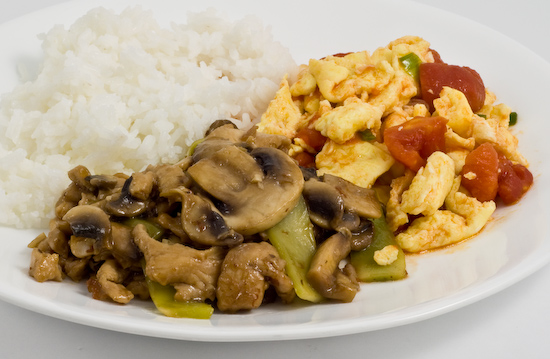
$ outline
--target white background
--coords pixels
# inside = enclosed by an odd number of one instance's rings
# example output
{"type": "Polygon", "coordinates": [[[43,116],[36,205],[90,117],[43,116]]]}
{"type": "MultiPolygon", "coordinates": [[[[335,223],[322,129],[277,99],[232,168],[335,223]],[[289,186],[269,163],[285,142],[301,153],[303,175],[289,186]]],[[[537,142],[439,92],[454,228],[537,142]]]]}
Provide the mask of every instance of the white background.
{"type": "MultiPolygon", "coordinates": [[[[331,338],[274,342],[232,343],[206,343],[159,339],[114,332],[71,323],[34,313],[0,301],[0,358],[132,358],[245,358],[249,357],[276,358],[339,358],[348,357],[381,358],[549,358],[550,354],[550,266],[546,266],[528,278],[497,294],[461,309],[422,322],[374,332],[331,338]]],[[[453,1],[439,0],[417,0],[419,2],[452,12],[485,24],[528,47],[550,62],[550,21],[550,3],[546,0],[502,1],[472,0],[453,1]]],[[[8,3],[2,0],[0,23],[48,6],[64,2],[61,0],[20,0],[8,3]]]]}

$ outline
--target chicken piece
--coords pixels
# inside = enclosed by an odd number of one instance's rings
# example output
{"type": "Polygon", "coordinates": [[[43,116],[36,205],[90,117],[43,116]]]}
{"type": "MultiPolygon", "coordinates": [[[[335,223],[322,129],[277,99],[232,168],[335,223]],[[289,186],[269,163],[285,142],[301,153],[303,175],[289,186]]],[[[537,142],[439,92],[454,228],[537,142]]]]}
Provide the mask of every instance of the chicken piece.
{"type": "Polygon", "coordinates": [[[413,179],[408,189],[402,193],[401,209],[405,212],[414,215],[431,215],[441,207],[451,189],[455,175],[455,168],[453,160],[445,153],[437,151],[432,154],[428,157],[426,165],[420,169],[413,179]]]}
{"type": "Polygon", "coordinates": [[[374,132],[379,130],[381,125],[381,118],[383,112],[381,108],[374,107],[362,101],[356,97],[350,97],[344,101],[343,105],[335,108],[323,114],[315,123],[315,129],[320,132],[323,136],[327,137],[336,142],[341,144],[353,138],[357,131],[362,131],[370,128],[374,132]]]}
{"type": "Polygon", "coordinates": [[[439,116],[445,117],[448,121],[447,125],[456,133],[465,138],[470,137],[470,127],[474,114],[465,95],[458,90],[444,86],[440,93],[440,97],[433,101],[434,106],[439,116]]]}
{"type": "Polygon", "coordinates": [[[444,202],[447,209],[437,211],[431,215],[423,217],[417,218],[405,231],[400,233],[396,236],[396,240],[403,250],[410,252],[419,252],[453,244],[468,238],[478,233],[485,225],[497,207],[493,201],[480,202],[476,199],[458,191],[460,184],[460,177],[455,177],[451,191],[444,202]]]}
{"type": "Polygon", "coordinates": [[[319,175],[327,173],[341,177],[361,187],[370,188],[379,176],[388,171],[395,162],[395,161],[384,146],[380,144],[374,144],[366,141],[354,140],[341,144],[328,140],[324,147],[316,156],[316,165],[319,175]]]}
{"type": "Polygon", "coordinates": [[[266,242],[258,243],[245,243],[231,249],[224,260],[221,272],[218,281],[218,287],[216,293],[218,308],[224,312],[236,312],[240,310],[249,310],[259,307],[262,303],[265,291],[271,283],[285,304],[291,302],[295,296],[292,280],[285,274],[285,261],[279,257],[277,250],[270,244],[266,242]]]}
{"type": "Polygon", "coordinates": [[[101,291],[116,303],[125,304],[132,300],[134,297],[133,293],[121,284],[125,279],[127,275],[127,271],[122,268],[115,260],[109,259],[102,264],[97,273],[97,280],[101,288],[101,291]]]}
{"type": "Polygon", "coordinates": [[[215,296],[216,282],[220,272],[225,251],[219,247],[215,247],[205,250],[199,250],[179,244],[173,244],[157,241],[149,236],[144,225],[140,224],[133,229],[134,241],[144,255],[145,261],[145,274],[152,280],[164,285],[173,285],[177,290],[175,298],[181,301],[203,301],[207,299],[213,300],[215,296]]]}
{"type": "Polygon", "coordinates": [[[34,248],[31,254],[31,262],[29,270],[29,275],[33,277],[37,282],[43,282],[51,280],[56,281],[62,281],[63,277],[62,269],[59,263],[59,254],[55,253],[51,254],[42,252],[38,248],[34,248]]]}
{"type": "Polygon", "coordinates": [[[300,110],[297,105],[293,102],[287,78],[285,77],[282,81],[279,89],[276,94],[274,99],[270,103],[266,111],[261,117],[261,119],[258,125],[258,131],[269,134],[282,135],[290,138],[294,138],[299,128],[302,128],[302,118],[300,110]]]}

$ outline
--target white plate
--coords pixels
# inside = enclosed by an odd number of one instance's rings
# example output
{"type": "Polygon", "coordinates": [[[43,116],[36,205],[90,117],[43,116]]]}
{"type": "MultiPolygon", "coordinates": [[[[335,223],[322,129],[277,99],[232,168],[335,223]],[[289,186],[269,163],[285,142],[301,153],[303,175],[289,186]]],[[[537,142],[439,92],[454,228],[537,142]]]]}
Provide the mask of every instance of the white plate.
{"type": "Polygon", "coordinates": [[[124,306],[91,299],[84,285],[69,282],[39,284],[27,276],[30,252],[25,246],[38,232],[0,228],[0,296],[3,300],[37,312],[77,323],[123,332],[166,338],[207,341],[246,341],[296,339],[333,336],[381,329],[406,324],[440,315],[491,295],[521,280],[550,261],[549,192],[548,186],[550,165],[549,126],[546,111],[547,85],[550,81],[550,65],[522,46],[483,26],[445,12],[407,1],[355,1],[323,2],[280,1],[267,3],[259,1],[205,1],[188,4],[174,0],[110,1],[101,0],[93,3],[77,1],[42,10],[0,26],[0,92],[9,91],[16,83],[15,67],[18,62],[36,63],[40,56],[40,44],[35,35],[48,30],[56,23],[70,24],[93,6],[101,5],[118,10],[138,2],[152,10],[161,23],[185,21],[186,10],[197,11],[211,5],[221,9],[235,19],[247,14],[256,14],[266,23],[271,25],[275,37],[290,48],[298,63],[333,53],[367,49],[371,51],[398,37],[410,34],[422,36],[449,62],[472,67],[480,72],[487,86],[520,115],[515,131],[519,138],[521,151],[529,159],[536,183],[519,205],[498,209],[495,218],[479,236],[453,247],[427,254],[407,257],[409,278],[398,282],[365,284],[353,303],[300,306],[269,305],[245,314],[229,315],[215,313],[211,320],[172,319],[157,314],[151,304],[136,301],[124,306]]]}

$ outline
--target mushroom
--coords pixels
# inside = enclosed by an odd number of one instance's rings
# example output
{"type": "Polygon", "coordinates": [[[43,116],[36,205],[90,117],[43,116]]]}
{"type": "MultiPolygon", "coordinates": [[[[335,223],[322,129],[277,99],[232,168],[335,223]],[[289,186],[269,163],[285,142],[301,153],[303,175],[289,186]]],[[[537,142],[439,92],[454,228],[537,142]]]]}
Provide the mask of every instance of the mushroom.
{"type": "Polygon", "coordinates": [[[289,303],[296,297],[291,279],[285,273],[285,261],[279,257],[277,250],[270,244],[266,242],[252,243],[242,243],[229,251],[224,259],[220,275],[218,279],[218,286],[216,291],[217,305],[221,311],[233,313],[242,310],[247,310],[259,307],[263,301],[265,292],[271,283],[284,302],[289,303]]]}
{"type": "Polygon", "coordinates": [[[144,224],[138,224],[133,230],[134,241],[144,255],[145,263],[145,275],[152,280],[163,285],[173,285],[176,290],[175,299],[182,301],[203,301],[207,299],[215,300],[216,283],[220,272],[225,250],[218,246],[203,250],[195,249],[178,243],[174,244],[157,241],[149,236],[144,224]]]}
{"type": "Polygon", "coordinates": [[[236,146],[227,146],[189,167],[188,173],[201,189],[210,195],[213,203],[224,217],[228,225],[236,231],[246,236],[264,231],[277,223],[285,217],[296,204],[301,194],[304,182],[302,173],[295,161],[282,151],[274,148],[256,148],[249,153],[243,149],[236,146]]]}
{"type": "Polygon", "coordinates": [[[341,195],[344,201],[344,206],[348,211],[356,213],[361,217],[368,218],[379,218],[382,214],[381,205],[377,198],[374,190],[358,186],[342,178],[328,174],[324,174],[322,178],[323,182],[328,184],[335,188],[341,195]]]}
{"type": "Polygon", "coordinates": [[[360,251],[368,247],[372,242],[374,238],[374,230],[372,222],[370,220],[362,218],[360,224],[356,229],[351,231],[351,251],[360,251]]]}
{"type": "Polygon", "coordinates": [[[359,286],[354,268],[348,262],[342,270],[339,267],[340,262],[348,256],[351,250],[351,246],[349,233],[337,232],[322,243],[318,248],[313,257],[310,267],[307,274],[307,278],[311,285],[322,295],[327,298],[339,300],[346,302],[351,302],[359,290],[359,286]]]}
{"type": "Polygon", "coordinates": [[[343,199],[339,192],[333,187],[328,184],[324,183],[312,178],[304,182],[303,196],[307,204],[311,221],[320,227],[326,229],[335,229],[341,221],[344,215],[344,204],[343,199]]]}
{"type": "Polygon", "coordinates": [[[227,225],[223,217],[217,211],[213,210],[212,205],[204,199],[197,195],[193,194],[190,190],[181,191],[182,197],[182,212],[181,217],[182,227],[191,240],[202,245],[219,246],[235,246],[243,242],[243,236],[235,231],[227,225]]]}
{"type": "Polygon", "coordinates": [[[109,216],[102,210],[98,207],[91,205],[81,205],[72,208],[61,218],[68,223],[71,229],[73,236],[80,237],[89,238],[99,242],[111,233],[111,225],[109,216]]]}
{"type": "Polygon", "coordinates": [[[113,195],[113,197],[105,203],[104,207],[106,212],[112,215],[123,217],[135,217],[142,214],[146,211],[147,207],[146,203],[142,200],[138,199],[131,194],[130,191],[131,184],[133,180],[133,176],[130,176],[125,182],[121,190],[118,194],[113,195]]]}

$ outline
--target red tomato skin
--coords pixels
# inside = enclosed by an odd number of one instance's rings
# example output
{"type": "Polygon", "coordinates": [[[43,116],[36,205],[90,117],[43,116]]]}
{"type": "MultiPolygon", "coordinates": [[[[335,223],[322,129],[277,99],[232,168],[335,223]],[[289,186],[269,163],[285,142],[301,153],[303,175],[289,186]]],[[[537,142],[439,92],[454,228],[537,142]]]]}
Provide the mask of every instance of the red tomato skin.
{"type": "Polygon", "coordinates": [[[434,151],[445,151],[445,139],[444,135],[447,129],[446,127],[447,119],[439,117],[416,117],[400,125],[393,126],[385,129],[383,135],[385,143],[391,155],[398,161],[402,163],[408,168],[415,172],[425,165],[427,159],[434,151]]]}
{"type": "Polygon", "coordinates": [[[440,92],[444,86],[451,87],[464,93],[468,101],[473,112],[479,111],[483,106],[485,99],[485,87],[480,75],[474,70],[468,67],[447,64],[440,62],[422,63],[419,68],[419,73],[421,93],[421,98],[427,102],[430,106],[430,111],[434,112],[433,100],[439,97],[440,92]]]}
{"type": "Polygon", "coordinates": [[[315,166],[315,158],[313,155],[306,152],[300,152],[294,156],[294,158],[297,162],[299,166],[307,168],[314,168],[315,166]]]}
{"type": "Polygon", "coordinates": [[[321,151],[327,139],[327,138],[318,131],[312,128],[305,127],[297,132],[296,137],[302,139],[307,145],[311,147],[317,152],[321,151]]]}
{"type": "Polygon", "coordinates": [[[532,173],[524,166],[519,164],[514,164],[503,155],[499,154],[499,168],[500,172],[499,177],[499,185],[498,194],[504,204],[509,205],[518,202],[521,198],[530,188],[534,181],[532,173]]]}
{"type": "Polygon", "coordinates": [[[497,152],[493,146],[489,143],[483,143],[467,155],[463,168],[461,172],[462,178],[461,183],[470,193],[473,197],[482,202],[493,200],[496,198],[498,190],[498,183],[499,157],[497,152]],[[468,173],[474,174],[474,178],[469,178],[468,173]]]}

